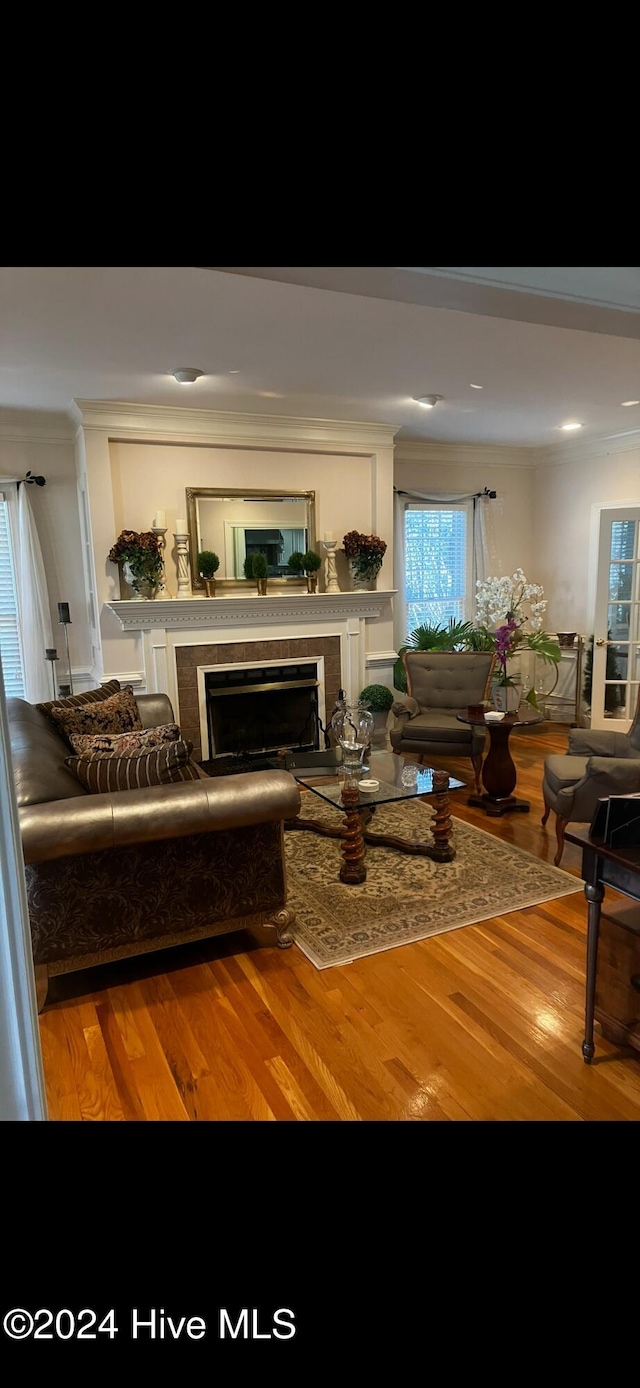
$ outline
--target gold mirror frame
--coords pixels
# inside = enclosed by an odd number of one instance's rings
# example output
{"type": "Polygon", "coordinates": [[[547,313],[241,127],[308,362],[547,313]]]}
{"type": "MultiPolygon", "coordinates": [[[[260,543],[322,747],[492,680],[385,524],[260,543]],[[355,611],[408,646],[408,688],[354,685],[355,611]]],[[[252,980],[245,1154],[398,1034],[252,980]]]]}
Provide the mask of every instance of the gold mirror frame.
{"type": "MultiPolygon", "coordinates": [[[[292,491],[287,489],[217,488],[202,487],[198,488],[186,488],[186,497],[191,575],[191,587],[194,592],[205,591],[205,583],[197,570],[198,544],[198,533],[196,504],[199,499],[230,497],[272,501],[287,498],[306,501],[306,527],[309,538],[309,549],[316,550],[315,491],[292,491]]],[[[306,589],[306,579],[293,575],[291,578],[268,578],[269,589],[306,589]]],[[[216,589],[242,590],[255,585],[255,580],[233,579],[216,579],[216,589]]]]}

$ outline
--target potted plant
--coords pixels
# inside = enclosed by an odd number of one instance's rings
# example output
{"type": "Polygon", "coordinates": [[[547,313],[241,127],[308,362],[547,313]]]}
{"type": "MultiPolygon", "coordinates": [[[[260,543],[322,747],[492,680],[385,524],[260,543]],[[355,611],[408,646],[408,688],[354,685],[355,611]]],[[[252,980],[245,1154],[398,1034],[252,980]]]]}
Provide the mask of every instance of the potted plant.
{"type": "Polygon", "coordinates": [[[268,566],[266,555],[259,553],[252,556],[252,577],[256,580],[258,593],[265,596],[267,592],[267,586],[268,566]]]}
{"type": "Polygon", "coordinates": [[[303,566],[307,579],[307,591],[313,594],[317,592],[318,572],[322,563],[321,557],[317,552],[309,550],[303,555],[303,566]]]}
{"type": "MultiPolygon", "coordinates": [[[[522,683],[509,674],[508,662],[523,649],[528,649],[545,662],[557,665],[562,657],[559,643],[542,630],[543,613],[547,605],[542,586],[528,582],[521,568],[511,576],[493,577],[477,583],[477,629],[480,642],[493,642],[499,672],[494,681],[494,700],[497,708],[506,711],[517,711],[522,691],[522,683]]],[[[538,706],[535,688],[531,688],[525,699],[537,710],[538,706]]]]}
{"type": "Polygon", "coordinates": [[[294,551],[289,557],[287,563],[292,574],[301,578],[305,570],[305,555],[299,551],[294,551]]]}
{"type": "Polygon", "coordinates": [[[367,705],[373,716],[373,727],[372,740],[379,745],[386,745],[386,732],[389,712],[394,702],[394,695],[392,690],[383,684],[372,684],[367,686],[361,691],[360,700],[367,705]]]}
{"type": "Polygon", "coordinates": [[[108,561],[122,566],[122,576],[139,598],[154,599],[162,580],[163,560],[158,536],[153,531],[145,532],[137,532],[123,529],[108,554],[108,561]]]}
{"type": "Polygon", "coordinates": [[[216,586],[215,576],[220,564],[219,556],[215,552],[204,550],[198,553],[198,569],[201,577],[204,581],[207,594],[207,597],[211,598],[215,596],[216,586]]]}
{"type": "MultiPolygon", "coordinates": [[[[620,684],[612,683],[605,683],[605,714],[611,716],[620,716],[619,711],[623,703],[623,699],[620,684]]],[[[588,644],[585,659],[583,691],[583,696],[586,706],[591,709],[593,665],[593,647],[594,639],[591,635],[588,644]]],[[[607,644],[605,680],[610,681],[623,679],[618,660],[619,651],[615,645],[607,644]]],[[[611,629],[608,633],[609,644],[611,639],[611,629]]]]}
{"type": "Polygon", "coordinates": [[[356,590],[368,589],[370,584],[377,579],[388,544],[376,535],[367,535],[354,530],[344,535],[343,542],[344,551],[348,561],[352,587],[356,590]]]}

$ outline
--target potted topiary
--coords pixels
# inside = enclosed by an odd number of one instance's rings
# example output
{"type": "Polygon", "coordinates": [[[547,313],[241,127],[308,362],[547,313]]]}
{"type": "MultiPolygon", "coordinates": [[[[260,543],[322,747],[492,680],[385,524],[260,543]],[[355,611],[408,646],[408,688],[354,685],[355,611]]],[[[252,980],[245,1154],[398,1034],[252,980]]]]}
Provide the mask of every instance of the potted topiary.
{"type": "Polygon", "coordinates": [[[394,702],[394,692],[386,686],[379,684],[372,684],[364,688],[360,695],[360,700],[367,705],[373,716],[374,723],[372,739],[374,745],[382,746],[386,745],[386,732],[389,712],[394,702]]]}
{"type": "Polygon", "coordinates": [[[245,579],[250,580],[254,578],[254,562],[255,556],[251,554],[247,554],[245,558],[243,567],[245,579]]]}
{"type": "Polygon", "coordinates": [[[218,556],[215,552],[204,550],[198,553],[198,569],[201,577],[204,581],[208,598],[214,597],[216,588],[215,575],[219,567],[220,561],[218,556]]]}
{"type": "Polygon", "coordinates": [[[297,577],[302,577],[305,570],[305,556],[302,552],[294,551],[289,557],[287,563],[291,573],[297,577]]]}
{"type": "Polygon", "coordinates": [[[313,594],[317,593],[318,573],[322,563],[321,557],[317,552],[309,550],[303,555],[303,567],[307,577],[307,592],[313,594]]]}
{"type": "Polygon", "coordinates": [[[267,585],[268,567],[266,555],[258,553],[252,556],[252,577],[256,580],[258,593],[265,596],[267,592],[267,585]]]}

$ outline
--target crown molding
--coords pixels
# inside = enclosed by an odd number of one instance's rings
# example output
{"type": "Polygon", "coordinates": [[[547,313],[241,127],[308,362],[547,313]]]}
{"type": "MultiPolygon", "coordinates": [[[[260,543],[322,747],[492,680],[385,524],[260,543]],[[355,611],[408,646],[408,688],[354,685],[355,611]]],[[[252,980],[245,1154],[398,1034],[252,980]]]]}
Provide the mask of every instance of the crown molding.
{"type": "Polygon", "coordinates": [[[640,450],[640,427],[613,433],[546,445],[534,450],[536,457],[535,466],[540,467],[559,466],[567,463],[631,451],[640,450]]]}
{"type": "Polygon", "coordinates": [[[391,447],[399,426],[363,422],[240,413],[120,402],[77,400],[72,403],[71,414],[76,428],[98,430],[117,440],[184,443],[203,446],[270,447],[280,443],[291,449],[328,446],[334,451],[374,451],[380,447],[391,447]]]}
{"type": "Polygon", "coordinates": [[[533,447],[429,441],[407,441],[399,440],[395,446],[395,462],[456,463],[462,464],[467,463],[485,464],[492,467],[536,467],[535,455],[536,451],[533,447]]]}
{"type": "Polygon", "coordinates": [[[0,442],[32,443],[50,443],[73,442],[74,429],[67,413],[59,412],[28,411],[9,409],[0,409],[0,442]]]}

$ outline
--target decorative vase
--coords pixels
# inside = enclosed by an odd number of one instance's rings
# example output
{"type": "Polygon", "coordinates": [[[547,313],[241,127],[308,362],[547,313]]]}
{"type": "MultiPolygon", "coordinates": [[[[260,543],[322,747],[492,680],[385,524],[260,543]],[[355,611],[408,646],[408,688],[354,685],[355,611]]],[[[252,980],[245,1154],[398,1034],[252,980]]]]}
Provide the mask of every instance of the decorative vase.
{"type": "Polygon", "coordinates": [[[356,779],[364,768],[365,754],[369,751],[374,724],[373,716],[365,703],[359,700],[351,701],[346,700],[336,710],[332,717],[331,724],[342,751],[342,762],[346,780],[356,779]]]}
{"type": "Polygon", "coordinates": [[[367,561],[363,556],[359,555],[349,559],[349,568],[351,587],[353,591],[369,590],[372,582],[374,586],[381,567],[381,562],[375,561],[367,561]]]}
{"type": "Polygon", "coordinates": [[[520,702],[522,690],[520,685],[505,685],[495,684],[493,691],[493,695],[495,710],[503,712],[514,712],[518,709],[520,702]]]}
{"type": "Polygon", "coordinates": [[[307,574],[307,592],[314,595],[317,591],[318,576],[316,572],[312,574],[307,574]]]}
{"type": "Polygon", "coordinates": [[[267,595],[267,578],[257,578],[256,582],[257,584],[257,591],[259,595],[267,595]]]}
{"type": "Polygon", "coordinates": [[[205,578],[203,580],[205,585],[207,598],[213,598],[216,594],[216,582],[215,578],[205,578]]]}
{"type": "Polygon", "coordinates": [[[135,576],[132,571],[129,562],[125,561],[122,566],[124,580],[133,590],[137,597],[146,600],[150,600],[154,599],[158,590],[158,583],[135,576]]]}

